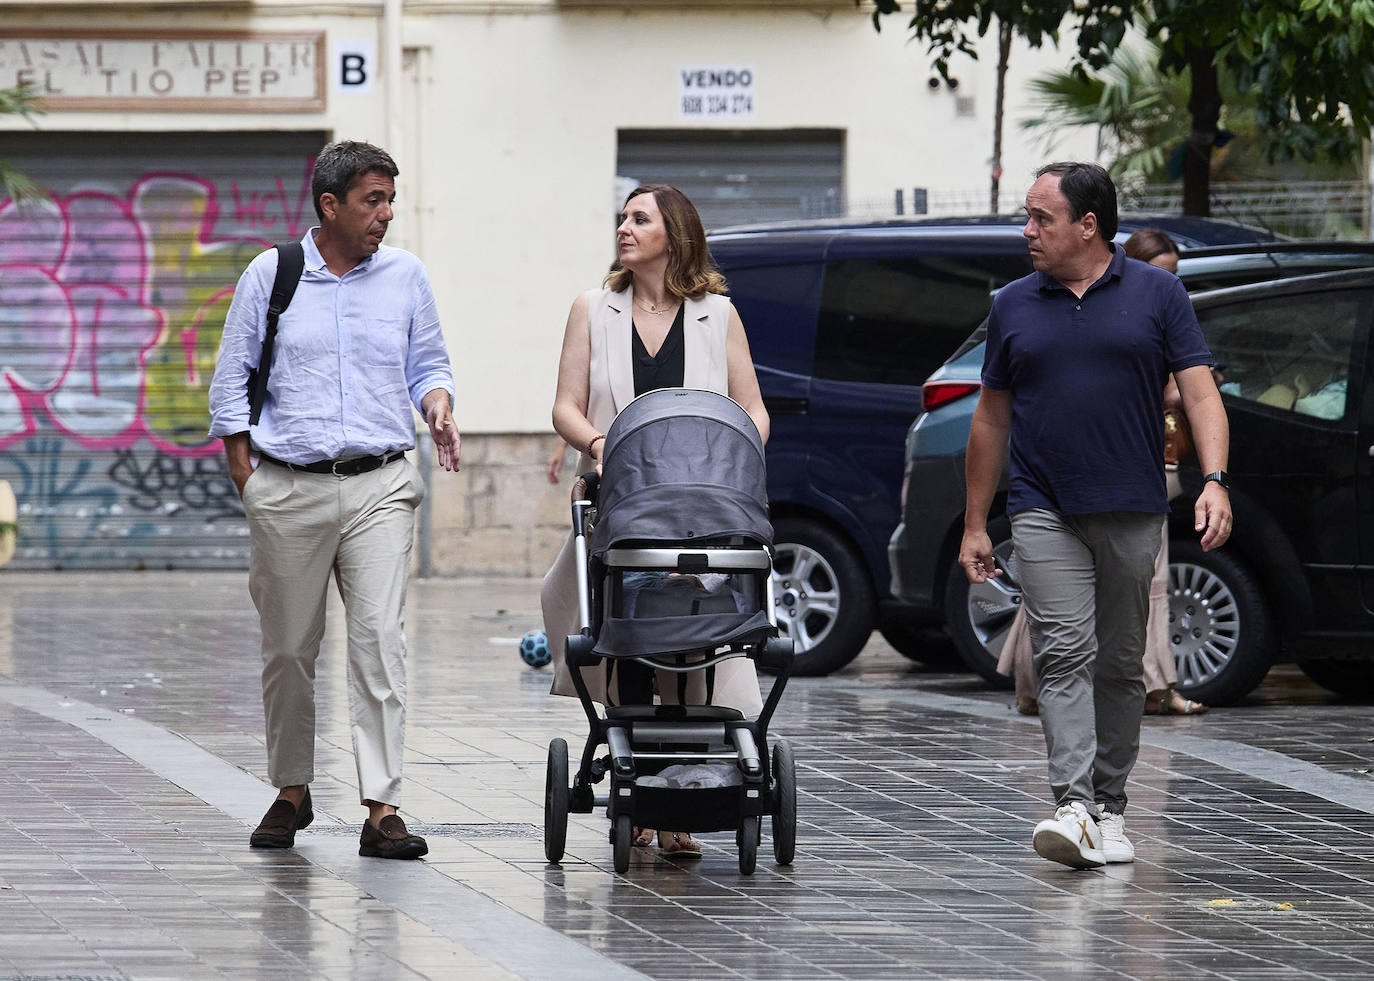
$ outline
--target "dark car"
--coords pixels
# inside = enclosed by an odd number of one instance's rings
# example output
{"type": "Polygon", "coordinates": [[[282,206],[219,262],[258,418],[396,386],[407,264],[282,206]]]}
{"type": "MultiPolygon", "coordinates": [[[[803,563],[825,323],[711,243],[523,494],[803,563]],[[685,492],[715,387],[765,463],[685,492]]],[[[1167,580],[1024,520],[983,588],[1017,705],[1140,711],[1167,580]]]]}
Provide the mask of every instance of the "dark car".
{"type": "MultiPolygon", "coordinates": [[[[772,426],[768,448],[768,487],[777,542],[776,599],[779,623],[796,642],[798,673],[825,674],[849,663],[878,625],[888,640],[910,655],[919,654],[920,640],[903,605],[890,596],[886,546],[899,517],[903,436],[921,409],[921,384],[986,316],[994,291],[1031,270],[1020,217],[786,223],[718,230],[707,237],[713,257],[725,275],[745,325],[772,426]]],[[[1252,242],[1265,233],[1232,223],[1192,218],[1123,215],[1119,239],[1148,224],[1165,228],[1183,245],[1252,242]]]]}
{"type": "MultiPolygon", "coordinates": [[[[1183,489],[1170,516],[1170,628],[1181,692],[1210,703],[1231,704],[1253,690],[1276,660],[1296,661],[1312,679],[1338,692],[1374,694],[1374,374],[1374,268],[1279,279],[1193,294],[1195,310],[1222,375],[1220,387],[1229,418],[1234,532],[1225,548],[1205,553],[1198,547],[1191,509],[1202,483],[1195,459],[1179,468],[1183,489]]],[[[1010,532],[999,493],[988,529],[1008,575],[972,588],[955,561],[963,523],[964,493],[963,455],[982,362],[981,331],[927,382],[934,404],[911,426],[902,520],[890,542],[895,589],[912,608],[931,617],[944,615],[961,657],[985,679],[1006,684],[994,666],[1019,598],[1010,532]]],[[[1374,265],[1374,247],[1285,245],[1273,249],[1274,264],[1285,273],[1316,266],[1374,265]]],[[[1179,270],[1188,282],[1187,262],[1209,256],[1185,256],[1179,270]]]]}

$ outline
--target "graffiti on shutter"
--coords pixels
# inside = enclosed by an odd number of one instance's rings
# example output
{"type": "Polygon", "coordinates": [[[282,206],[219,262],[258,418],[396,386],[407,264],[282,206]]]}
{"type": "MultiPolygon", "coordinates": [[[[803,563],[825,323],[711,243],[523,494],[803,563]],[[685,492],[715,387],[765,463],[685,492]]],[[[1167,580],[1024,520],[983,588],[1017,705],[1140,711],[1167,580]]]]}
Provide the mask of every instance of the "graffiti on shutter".
{"type": "Polygon", "coordinates": [[[7,134],[0,155],[50,191],[48,199],[0,202],[0,478],[10,481],[19,503],[19,540],[13,568],[240,568],[247,563],[247,531],[219,442],[208,437],[207,395],[228,307],[239,275],[252,257],[274,243],[300,237],[315,221],[308,183],[313,154],[325,141],[317,134],[260,134],[256,153],[243,134],[90,135],[77,147],[69,134],[42,134],[50,144],[15,153],[16,134],[7,134]]]}

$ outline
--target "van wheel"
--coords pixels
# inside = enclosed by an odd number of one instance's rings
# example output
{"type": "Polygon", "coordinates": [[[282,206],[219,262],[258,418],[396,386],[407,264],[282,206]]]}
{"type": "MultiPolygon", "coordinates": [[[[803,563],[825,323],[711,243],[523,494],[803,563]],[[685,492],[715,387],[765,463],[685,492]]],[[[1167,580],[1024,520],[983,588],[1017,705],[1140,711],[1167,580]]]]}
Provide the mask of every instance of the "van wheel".
{"type": "Polygon", "coordinates": [[[1002,575],[978,585],[969,582],[963,568],[956,561],[951,568],[946,585],[945,606],[948,627],[958,653],[968,668],[997,689],[1006,690],[1014,687],[1013,678],[997,673],[996,667],[1008,629],[1021,603],[1021,592],[1016,577],[1009,518],[1001,516],[988,523],[987,529],[999,567],[1004,570],[1002,575]]]}
{"type": "Polygon", "coordinates": [[[1298,666],[1309,679],[1331,692],[1357,701],[1367,701],[1374,697],[1374,661],[1359,659],[1332,658],[1309,658],[1298,662],[1298,666]]]}
{"type": "Polygon", "coordinates": [[[830,528],[807,520],[782,518],[774,522],[775,557],[773,567],[774,610],[780,634],[794,640],[795,652],[791,673],[803,676],[825,675],[844,667],[857,656],[872,632],[876,618],[876,599],[867,571],[853,547],[830,528]]]}
{"type": "Polygon", "coordinates": [[[1169,631],[1178,677],[1178,690],[1187,697],[1213,705],[1230,705],[1245,697],[1261,682],[1272,664],[1277,645],[1273,622],[1256,577],[1243,564],[1223,550],[1204,552],[1195,541],[1170,541],[1169,568],[1169,631]]]}

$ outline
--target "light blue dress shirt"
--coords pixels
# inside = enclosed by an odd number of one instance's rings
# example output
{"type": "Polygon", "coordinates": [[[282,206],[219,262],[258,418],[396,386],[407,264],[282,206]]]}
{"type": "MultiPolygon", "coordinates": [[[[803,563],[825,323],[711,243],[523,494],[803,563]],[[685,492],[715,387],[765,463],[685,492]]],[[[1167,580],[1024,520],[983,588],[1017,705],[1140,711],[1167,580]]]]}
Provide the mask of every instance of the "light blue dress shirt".
{"type": "MultiPolygon", "coordinates": [[[[304,237],[304,271],[292,301],[279,320],[266,398],[258,425],[251,427],[251,443],[259,450],[287,462],[301,464],[413,448],[415,428],[411,407],[419,409],[423,396],[434,388],[455,391],[451,368],[428,277],[422,262],[405,250],[384,246],[340,278],[329,271],[315,245],[313,227],[304,237]]],[[[209,391],[212,436],[220,437],[250,431],[247,375],[257,366],[266,329],[266,311],[276,270],[276,249],[258,255],[241,276],[226,319],[217,365],[209,391]]]]}

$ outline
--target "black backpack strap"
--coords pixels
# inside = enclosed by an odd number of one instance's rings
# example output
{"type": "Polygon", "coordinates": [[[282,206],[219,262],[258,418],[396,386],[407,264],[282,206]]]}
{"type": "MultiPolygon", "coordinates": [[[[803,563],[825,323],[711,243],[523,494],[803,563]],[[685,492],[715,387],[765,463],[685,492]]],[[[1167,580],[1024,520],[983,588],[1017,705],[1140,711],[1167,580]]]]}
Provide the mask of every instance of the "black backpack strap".
{"type": "Polygon", "coordinates": [[[277,268],[266,316],[266,329],[258,368],[249,374],[250,426],[258,423],[265,399],[268,379],[273,356],[279,316],[289,305],[302,275],[304,263],[303,245],[298,241],[276,246],[278,254],[277,268]]]}

